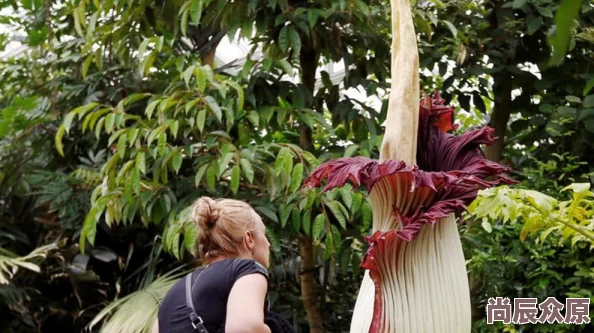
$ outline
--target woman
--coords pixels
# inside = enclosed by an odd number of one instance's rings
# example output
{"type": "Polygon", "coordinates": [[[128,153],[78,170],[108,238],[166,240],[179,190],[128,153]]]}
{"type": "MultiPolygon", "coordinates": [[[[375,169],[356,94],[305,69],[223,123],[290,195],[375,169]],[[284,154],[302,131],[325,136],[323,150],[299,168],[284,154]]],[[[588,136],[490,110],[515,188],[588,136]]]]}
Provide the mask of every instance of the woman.
{"type": "Polygon", "coordinates": [[[170,333],[202,332],[215,333],[219,332],[234,333],[270,333],[271,329],[265,322],[265,316],[268,312],[268,272],[270,244],[265,235],[265,227],[259,215],[245,202],[227,199],[217,200],[202,196],[194,203],[193,210],[194,219],[199,228],[198,239],[199,252],[203,262],[207,265],[196,270],[188,277],[180,280],[170,290],[162,302],[153,332],[170,333]],[[190,297],[185,296],[188,289],[190,297]],[[196,311],[191,311],[192,305],[196,311]]]}

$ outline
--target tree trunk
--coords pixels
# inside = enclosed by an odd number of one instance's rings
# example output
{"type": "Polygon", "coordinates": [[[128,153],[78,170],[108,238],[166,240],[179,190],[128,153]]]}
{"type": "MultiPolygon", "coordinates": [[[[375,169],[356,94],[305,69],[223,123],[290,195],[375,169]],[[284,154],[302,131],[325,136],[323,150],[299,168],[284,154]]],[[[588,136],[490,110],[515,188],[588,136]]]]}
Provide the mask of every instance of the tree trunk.
{"type": "Polygon", "coordinates": [[[302,297],[310,328],[310,332],[315,333],[323,332],[322,318],[318,304],[317,295],[315,289],[315,283],[314,279],[315,265],[313,254],[313,246],[312,239],[306,235],[300,234],[298,237],[300,251],[302,259],[301,262],[301,269],[303,273],[300,274],[301,290],[302,297]]]}
{"type": "Polygon", "coordinates": [[[495,105],[492,114],[490,126],[494,128],[494,134],[498,139],[485,149],[485,154],[488,159],[492,161],[499,162],[503,151],[505,139],[505,133],[510,116],[512,84],[511,75],[507,72],[502,72],[494,76],[495,85],[494,87],[495,105]]]}
{"type": "MultiPolygon", "coordinates": [[[[298,237],[300,249],[301,260],[301,273],[300,277],[301,287],[301,293],[311,333],[319,333],[324,331],[322,321],[322,317],[318,297],[315,290],[314,269],[316,265],[313,254],[313,243],[311,237],[301,233],[298,237]]],[[[303,45],[300,56],[301,80],[303,84],[310,92],[313,96],[315,84],[315,76],[318,60],[318,53],[309,45],[303,45]]],[[[301,122],[300,141],[300,148],[311,152],[314,148],[311,129],[301,122]]]]}

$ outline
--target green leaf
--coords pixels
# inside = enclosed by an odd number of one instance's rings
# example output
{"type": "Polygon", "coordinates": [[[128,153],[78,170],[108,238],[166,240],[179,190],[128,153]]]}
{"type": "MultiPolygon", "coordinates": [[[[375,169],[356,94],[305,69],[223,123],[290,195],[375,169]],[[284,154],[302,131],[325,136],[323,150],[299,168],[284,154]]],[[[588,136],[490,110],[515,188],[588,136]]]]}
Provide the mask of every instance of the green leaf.
{"type": "Polygon", "coordinates": [[[303,215],[303,218],[302,223],[304,232],[308,235],[312,234],[311,233],[311,210],[307,210],[303,215]]]}
{"type": "Polygon", "coordinates": [[[317,22],[319,17],[319,10],[317,9],[311,9],[311,7],[308,11],[308,19],[309,25],[312,29],[317,22]]]}
{"type": "Polygon", "coordinates": [[[198,25],[200,21],[201,16],[202,12],[203,2],[202,0],[192,0],[192,4],[190,9],[191,15],[191,20],[194,25],[198,25]]]}
{"type": "Polygon", "coordinates": [[[368,202],[364,201],[362,206],[362,210],[363,224],[365,228],[367,228],[371,227],[372,221],[372,209],[368,202]]]}
{"type": "Polygon", "coordinates": [[[330,209],[332,213],[338,221],[343,228],[344,229],[346,229],[346,226],[347,222],[345,217],[342,213],[338,206],[339,203],[335,201],[331,201],[326,203],[326,206],[330,209]]]}
{"type": "Polygon", "coordinates": [[[151,117],[156,107],[161,101],[162,100],[157,99],[149,104],[145,110],[145,113],[148,119],[151,119],[151,117]]]}
{"type": "Polygon", "coordinates": [[[182,34],[185,37],[187,33],[188,20],[189,16],[189,10],[186,10],[182,13],[180,26],[182,34]]]}
{"type": "Polygon", "coordinates": [[[207,168],[208,168],[208,164],[203,164],[198,170],[195,177],[195,186],[198,187],[207,168]]]}
{"type": "Polygon", "coordinates": [[[280,222],[282,227],[284,228],[292,211],[293,205],[287,205],[283,204],[280,208],[280,222]]]}
{"type": "Polygon", "coordinates": [[[492,231],[492,227],[488,220],[484,218],[481,224],[482,228],[489,233],[493,232],[492,231]]]}
{"type": "Polygon", "coordinates": [[[200,92],[204,92],[205,88],[206,90],[207,82],[206,75],[205,71],[203,67],[196,67],[194,71],[195,73],[197,86],[200,92]]]}
{"type": "Polygon", "coordinates": [[[527,34],[531,35],[538,31],[541,27],[543,23],[543,19],[542,16],[539,16],[529,15],[526,20],[527,30],[527,34]]]}
{"type": "Polygon", "coordinates": [[[207,183],[208,187],[212,190],[214,190],[216,186],[216,173],[217,171],[215,165],[211,165],[207,170],[207,183]]]}
{"type": "Polygon", "coordinates": [[[356,152],[359,148],[359,146],[357,145],[351,145],[345,149],[345,153],[344,153],[343,157],[352,157],[356,152]]]}
{"type": "Polygon", "coordinates": [[[211,96],[207,96],[206,95],[205,100],[210,109],[210,111],[211,109],[220,123],[222,120],[222,111],[219,106],[215,99],[211,96]]]}
{"type": "Polygon", "coordinates": [[[285,59],[280,59],[282,60],[278,60],[278,62],[281,67],[285,73],[291,76],[295,75],[292,67],[289,62],[285,59]]]}
{"type": "Polygon", "coordinates": [[[280,240],[278,236],[276,234],[271,228],[267,227],[266,229],[266,233],[267,237],[271,244],[274,252],[278,253],[281,251],[280,240]]]}
{"type": "Polygon", "coordinates": [[[583,92],[583,96],[585,96],[590,92],[593,87],[594,89],[594,78],[593,78],[589,80],[585,87],[583,92]]]}
{"type": "Polygon", "coordinates": [[[594,95],[589,95],[585,97],[583,101],[583,107],[586,108],[590,108],[594,107],[594,95]]]}
{"type": "Polygon", "coordinates": [[[513,4],[513,8],[515,9],[519,9],[520,8],[526,4],[527,0],[514,0],[513,4]]]}
{"type": "Polygon", "coordinates": [[[94,57],[93,54],[89,54],[86,58],[82,66],[81,74],[83,79],[87,79],[86,78],[88,71],[89,68],[92,62],[94,57]]]}
{"type": "Polygon", "coordinates": [[[255,126],[258,126],[259,124],[259,116],[258,112],[254,111],[250,111],[247,116],[248,120],[255,126]]]}
{"type": "Polygon", "coordinates": [[[291,181],[290,192],[294,192],[298,190],[301,186],[302,181],[303,179],[303,175],[304,167],[302,163],[297,163],[293,169],[293,171],[291,177],[291,181]]]}
{"type": "Polygon", "coordinates": [[[124,133],[119,137],[117,147],[117,152],[121,158],[124,158],[126,150],[127,136],[127,135],[128,134],[124,133]]]}
{"type": "Polygon", "coordinates": [[[579,97],[571,95],[568,95],[564,97],[568,102],[577,103],[581,103],[582,101],[579,97]]]}
{"type": "Polygon", "coordinates": [[[579,116],[577,117],[577,121],[579,122],[589,118],[594,118],[594,108],[586,108],[588,109],[584,109],[580,110],[579,116]]]}
{"type": "Polygon", "coordinates": [[[325,215],[321,213],[316,216],[316,217],[314,221],[312,234],[315,240],[316,239],[320,239],[322,235],[325,226],[326,220],[325,215]]]}
{"type": "Polygon", "coordinates": [[[231,185],[231,189],[234,195],[237,194],[238,188],[239,190],[240,174],[240,169],[239,165],[234,165],[233,169],[232,167],[231,185]]]}
{"type": "Polygon", "coordinates": [[[295,207],[296,208],[293,208],[291,219],[293,228],[296,232],[299,232],[301,225],[301,216],[299,208],[295,207]]]}
{"type": "Polygon", "coordinates": [[[136,156],[136,166],[138,169],[142,174],[146,174],[146,164],[145,153],[143,152],[138,152],[136,156]]]}
{"type": "Polygon", "coordinates": [[[172,152],[173,156],[171,161],[173,169],[174,170],[176,174],[178,174],[182,164],[183,160],[183,156],[181,152],[181,151],[177,150],[177,149],[172,152]]]}
{"type": "Polygon", "coordinates": [[[285,52],[288,50],[289,44],[289,32],[288,26],[283,26],[279,34],[278,41],[279,46],[282,51],[285,52]]]}
{"type": "Polygon", "coordinates": [[[352,190],[348,188],[344,187],[339,190],[342,198],[347,207],[347,208],[351,209],[353,200],[352,194],[352,190]]]}
{"type": "Polygon", "coordinates": [[[201,131],[199,132],[203,132],[205,124],[206,116],[206,110],[200,110],[197,115],[196,123],[198,128],[201,131]]]}
{"type": "Polygon", "coordinates": [[[242,158],[240,161],[241,166],[246,177],[250,184],[253,183],[254,173],[254,171],[250,162],[246,159],[242,158]]]}
{"type": "Polygon", "coordinates": [[[63,146],[63,137],[66,131],[64,126],[62,125],[61,125],[58,130],[55,137],[55,146],[59,154],[64,157],[63,146]]]}
{"type": "Polygon", "coordinates": [[[292,157],[290,149],[286,147],[282,147],[279,152],[276,159],[274,168],[276,172],[276,175],[279,175],[283,170],[285,166],[286,160],[287,162],[287,157],[291,159],[292,159],[292,157]]]}
{"type": "Polygon", "coordinates": [[[450,22],[446,20],[441,21],[446,25],[452,34],[455,39],[457,36],[457,30],[455,26],[450,22]]]}
{"type": "Polygon", "coordinates": [[[280,223],[279,222],[278,218],[275,212],[268,208],[263,206],[255,206],[254,209],[272,221],[276,223],[280,223]]]}
{"type": "MultiPolygon", "coordinates": [[[[578,15],[582,4],[582,0],[563,0],[560,5],[555,16],[555,26],[556,28],[554,36],[549,41],[549,42],[553,48],[553,52],[549,64],[555,66],[560,64],[564,59],[568,49],[570,32],[573,25],[574,20],[578,15]]],[[[552,17],[552,14],[548,8],[541,7],[537,7],[537,9],[543,16],[552,17]]]]}
{"type": "Polygon", "coordinates": [[[301,44],[301,39],[297,31],[292,27],[289,30],[289,37],[291,44],[292,48],[296,54],[300,53],[302,42],[301,44]]]}
{"type": "Polygon", "coordinates": [[[195,257],[197,256],[197,251],[196,247],[198,234],[199,231],[197,225],[194,223],[185,223],[184,226],[184,245],[189,252],[195,257]]]}
{"type": "Polygon", "coordinates": [[[107,115],[105,119],[105,129],[106,133],[111,133],[113,130],[115,119],[115,113],[111,113],[107,115]]]}
{"type": "Polygon", "coordinates": [[[79,242],[79,247],[84,255],[86,246],[86,240],[92,245],[94,245],[95,238],[96,232],[96,226],[98,219],[102,212],[96,207],[92,207],[84,220],[81,234],[79,242]]]}
{"type": "Polygon", "coordinates": [[[177,135],[179,128],[179,122],[178,120],[174,120],[169,123],[169,127],[173,138],[177,137],[177,135]]]}

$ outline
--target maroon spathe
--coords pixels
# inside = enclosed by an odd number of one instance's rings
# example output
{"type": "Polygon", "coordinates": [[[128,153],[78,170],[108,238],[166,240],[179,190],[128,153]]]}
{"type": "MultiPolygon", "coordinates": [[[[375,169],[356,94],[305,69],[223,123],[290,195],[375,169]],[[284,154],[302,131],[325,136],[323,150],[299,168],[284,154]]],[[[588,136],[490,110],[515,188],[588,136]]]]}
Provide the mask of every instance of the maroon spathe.
{"type": "Polygon", "coordinates": [[[395,236],[407,242],[415,239],[422,226],[428,223],[435,224],[438,219],[447,217],[451,213],[459,213],[476,198],[478,190],[504,183],[508,184],[514,182],[503,175],[509,169],[497,163],[487,160],[480,148],[479,144],[491,144],[495,139],[492,128],[485,127],[456,136],[446,132],[456,128],[452,122],[454,108],[445,106],[445,101],[436,92],[433,97],[425,96],[420,102],[417,156],[417,165],[412,166],[406,165],[403,161],[389,160],[382,163],[365,157],[341,158],[324,163],[304,182],[304,186],[317,187],[327,180],[324,191],[350,183],[357,187],[364,184],[370,193],[377,182],[387,177],[395,177],[394,183],[411,187],[400,192],[409,197],[405,202],[412,199],[416,192],[425,187],[430,190],[422,202],[422,206],[405,212],[403,207],[394,207],[394,217],[401,222],[401,229],[377,233],[368,238],[371,252],[378,239],[382,236],[395,236]]]}

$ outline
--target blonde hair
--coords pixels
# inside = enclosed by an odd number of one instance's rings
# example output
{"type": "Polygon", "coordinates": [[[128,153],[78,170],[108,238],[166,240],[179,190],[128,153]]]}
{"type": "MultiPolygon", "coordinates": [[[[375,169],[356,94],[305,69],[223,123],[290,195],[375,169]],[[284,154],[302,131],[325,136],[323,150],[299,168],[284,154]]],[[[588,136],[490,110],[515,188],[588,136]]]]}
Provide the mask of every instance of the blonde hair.
{"type": "Polygon", "coordinates": [[[214,259],[221,256],[226,257],[234,257],[240,254],[243,237],[245,231],[256,231],[257,226],[256,222],[260,218],[250,205],[242,201],[230,199],[219,199],[215,200],[209,197],[200,197],[193,203],[193,218],[199,229],[197,242],[198,244],[198,250],[203,262],[208,263],[214,259]]]}

